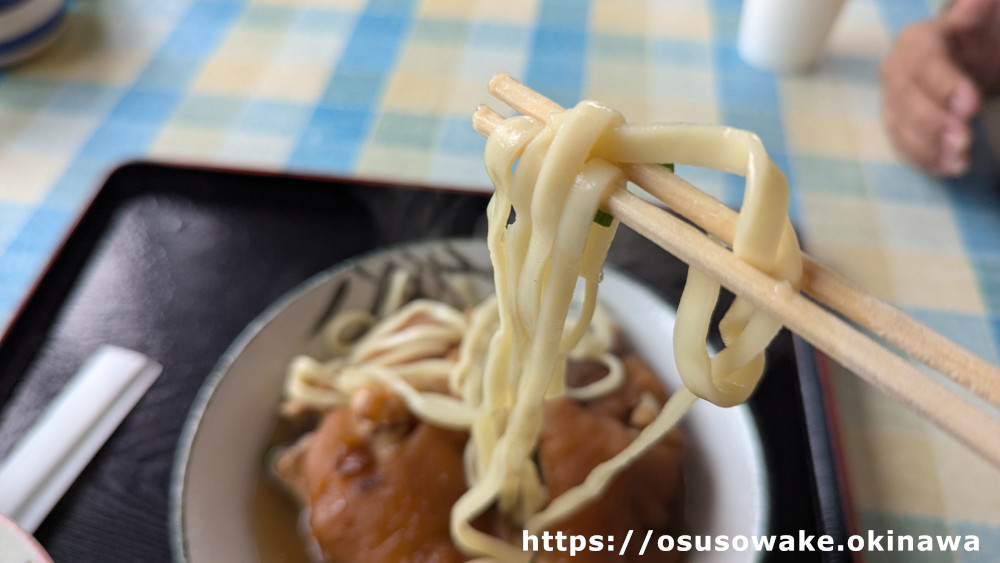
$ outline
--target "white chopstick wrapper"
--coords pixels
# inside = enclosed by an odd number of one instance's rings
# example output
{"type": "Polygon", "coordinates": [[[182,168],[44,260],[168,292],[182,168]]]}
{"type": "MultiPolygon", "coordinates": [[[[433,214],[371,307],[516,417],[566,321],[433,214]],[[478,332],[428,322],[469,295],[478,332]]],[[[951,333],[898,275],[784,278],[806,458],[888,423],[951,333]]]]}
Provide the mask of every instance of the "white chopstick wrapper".
{"type": "Polygon", "coordinates": [[[29,533],[33,533],[80,473],[156,379],[162,370],[161,366],[138,352],[113,346],[103,346],[89,358],[0,466],[0,513],[7,515],[29,533]]]}

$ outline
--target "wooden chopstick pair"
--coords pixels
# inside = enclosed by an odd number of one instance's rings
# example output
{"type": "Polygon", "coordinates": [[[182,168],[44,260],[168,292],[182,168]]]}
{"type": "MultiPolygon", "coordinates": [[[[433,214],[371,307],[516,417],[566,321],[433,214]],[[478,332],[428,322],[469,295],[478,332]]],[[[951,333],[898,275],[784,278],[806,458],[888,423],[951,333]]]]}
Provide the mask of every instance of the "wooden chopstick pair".
{"type": "MultiPolygon", "coordinates": [[[[884,392],[896,398],[1000,468],[1000,421],[972,404],[951,389],[929,378],[925,373],[830,311],[835,311],[947,377],[995,407],[1000,408],[1000,370],[901,311],[867,293],[803,253],[804,276],[802,293],[787,291],[786,286],[739,259],[695,228],[663,209],[620,188],[609,195],[604,205],[623,223],[776,318],[828,356],[884,392]]],[[[732,245],[737,213],[663,167],[652,164],[626,164],[621,167],[630,180],[706,232],[732,245]]],[[[564,108],[501,72],[489,82],[489,92],[520,113],[544,121],[550,114],[564,108]]],[[[503,120],[503,116],[482,105],[472,119],[475,129],[487,137],[503,120]]]]}

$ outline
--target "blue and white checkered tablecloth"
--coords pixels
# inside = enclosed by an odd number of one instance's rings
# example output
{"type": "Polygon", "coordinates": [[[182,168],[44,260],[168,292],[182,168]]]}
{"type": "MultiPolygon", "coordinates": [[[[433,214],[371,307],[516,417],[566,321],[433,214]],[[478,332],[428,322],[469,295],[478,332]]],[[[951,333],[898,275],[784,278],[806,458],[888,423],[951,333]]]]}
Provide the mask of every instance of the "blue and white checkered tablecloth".
{"type": "MultiPolygon", "coordinates": [[[[488,99],[484,88],[491,74],[502,69],[566,106],[589,97],[620,109],[630,121],[687,121],[728,124],[757,131],[792,184],[791,212],[806,245],[817,259],[993,362],[1000,363],[1000,188],[989,146],[979,143],[974,168],[965,178],[944,182],[925,177],[897,160],[880,122],[878,67],[894,36],[908,23],[927,17],[940,2],[917,0],[849,0],[817,69],[803,75],[779,76],[751,69],[738,57],[735,42],[741,3],[737,0],[79,0],[71,3],[63,36],[39,58],[0,73],[0,323],[6,323],[72,223],[111,169],[135,158],[313,173],[324,173],[488,190],[482,162],[483,140],[470,128],[470,112],[488,99]]],[[[875,561],[1000,561],[1000,473],[893,401],[835,367],[833,391],[858,529],[917,534],[979,534],[979,554],[867,554],[875,561]]],[[[680,168],[679,173],[729,205],[738,204],[743,185],[730,176],[680,168]]]]}

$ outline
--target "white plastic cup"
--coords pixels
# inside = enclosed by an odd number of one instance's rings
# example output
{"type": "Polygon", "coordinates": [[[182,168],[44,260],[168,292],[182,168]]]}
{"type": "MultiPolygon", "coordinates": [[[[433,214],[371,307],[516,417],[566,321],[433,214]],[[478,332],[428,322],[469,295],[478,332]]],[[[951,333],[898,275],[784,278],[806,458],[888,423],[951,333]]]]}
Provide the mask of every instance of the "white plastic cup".
{"type": "Polygon", "coordinates": [[[744,0],[739,29],[738,45],[740,54],[747,63],[757,68],[774,72],[791,73],[805,70],[814,62],[825,46],[827,38],[844,4],[844,0],[744,0]]]}

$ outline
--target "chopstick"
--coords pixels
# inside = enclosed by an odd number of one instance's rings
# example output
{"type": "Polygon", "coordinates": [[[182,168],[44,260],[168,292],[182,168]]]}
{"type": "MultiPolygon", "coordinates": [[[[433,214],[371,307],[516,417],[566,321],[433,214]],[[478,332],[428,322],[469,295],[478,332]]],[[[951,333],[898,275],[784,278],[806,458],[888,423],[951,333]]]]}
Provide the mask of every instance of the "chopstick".
{"type": "Polygon", "coordinates": [[[65,386],[25,436],[0,463],[0,513],[6,514],[28,533],[33,533],[91,460],[162,372],[160,364],[138,352],[116,346],[104,345],[91,356],[65,386]]]}
{"type": "MultiPolygon", "coordinates": [[[[624,190],[616,190],[605,202],[610,212],[631,228],[776,318],[834,360],[939,426],[996,466],[1000,468],[1000,423],[948,388],[928,378],[920,369],[887,349],[816,302],[820,302],[955,381],[994,406],[1000,407],[1000,370],[888,304],[868,294],[803,253],[804,271],[803,289],[815,302],[745,263],[690,224],[624,190]]],[[[630,164],[621,166],[630,179],[694,224],[731,245],[737,213],[660,166],[630,164]]],[[[490,81],[490,93],[520,112],[540,120],[563,108],[501,72],[490,81]]],[[[484,106],[478,109],[473,120],[476,130],[486,136],[505,118],[484,106]]]]}
{"type": "MultiPolygon", "coordinates": [[[[1000,369],[987,363],[974,354],[917,321],[902,311],[871,295],[803,253],[803,291],[923,363],[955,381],[995,407],[1000,408],[1000,369]]],[[[621,167],[629,179],[681,215],[731,246],[738,213],[661,166],[645,164],[628,164],[621,167]]],[[[531,90],[505,73],[497,73],[489,83],[490,93],[523,114],[544,121],[551,112],[563,110],[558,104],[531,90]]]]}

